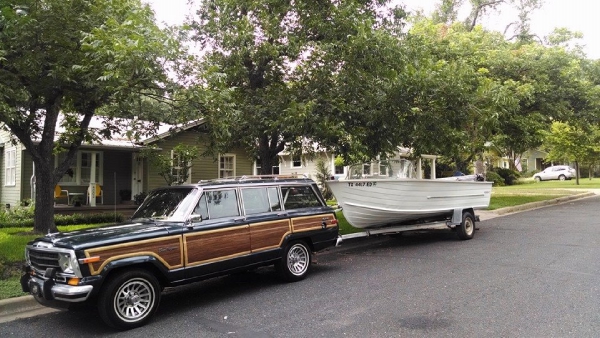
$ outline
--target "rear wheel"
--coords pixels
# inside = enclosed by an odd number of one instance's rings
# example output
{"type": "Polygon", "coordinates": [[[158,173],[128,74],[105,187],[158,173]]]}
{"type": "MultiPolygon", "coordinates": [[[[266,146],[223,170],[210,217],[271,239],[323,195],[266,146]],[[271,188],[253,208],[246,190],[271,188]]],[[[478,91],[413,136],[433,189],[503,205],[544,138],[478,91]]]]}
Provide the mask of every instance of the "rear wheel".
{"type": "Polygon", "coordinates": [[[561,175],[557,178],[561,181],[565,181],[566,180],[566,176],[565,175],[561,175]]]}
{"type": "Polygon", "coordinates": [[[461,224],[457,226],[457,233],[458,237],[462,240],[468,240],[473,238],[475,230],[475,218],[473,214],[469,211],[465,211],[462,216],[462,220],[461,224]]]}
{"type": "Polygon", "coordinates": [[[304,241],[296,241],[288,244],[284,250],[282,259],[275,266],[281,278],[286,281],[293,282],[304,279],[308,273],[311,261],[311,253],[310,249],[304,241]]]}
{"type": "Polygon", "coordinates": [[[104,322],[110,326],[123,330],[130,329],[144,325],[151,317],[158,307],[160,301],[161,291],[160,285],[155,277],[145,270],[135,269],[137,270],[125,271],[115,276],[107,283],[99,296],[98,307],[99,313],[104,322]]]}

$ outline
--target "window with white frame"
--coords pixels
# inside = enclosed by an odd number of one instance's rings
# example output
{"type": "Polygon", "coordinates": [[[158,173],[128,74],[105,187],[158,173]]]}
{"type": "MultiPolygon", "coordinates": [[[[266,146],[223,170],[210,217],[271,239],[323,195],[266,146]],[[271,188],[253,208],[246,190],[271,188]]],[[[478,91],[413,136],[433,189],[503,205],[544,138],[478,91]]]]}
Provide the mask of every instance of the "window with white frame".
{"type": "Polygon", "coordinates": [[[223,154],[219,156],[219,178],[222,178],[235,177],[236,157],[234,154],[223,154]]]}
{"type": "Polygon", "coordinates": [[[302,168],[302,164],[301,157],[299,156],[293,156],[292,159],[292,168],[302,168]]]}
{"type": "Polygon", "coordinates": [[[12,186],[16,185],[16,148],[5,149],[5,186],[12,186]]]}
{"type": "MultiPolygon", "coordinates": [[[[64,185],[88,185],[91,180],[93,154],[95,154],[95,172],[94,179],[96,183],[103,184],[103,152],[79,151],[76,155],[75,161],[59,181],[59,184],[64,185]]],[[[56,167],[65,160],[66,152],[60,152],[55,158],[55,167],[56,167]]]]}
{"type": "MultiPolygon", "coordinates": [[[[273,165],[271,169],[271,173],[269,174],[275,175],[279,175],[280,171],[279,170],[279,164],[275,165],[273,165]]],[[[260,159],[255,162],[255,171],[257,175],[260,175],[262,166],[261,167],[260,159]]]]}
{"type": "Polygon", "coordinates": [[[175,152],[176,151],[171,150],[171,171],[173,176],[176,180],[176,182],[191,183],[191,167],[188,163],[188,166],[183,159],[181,159],[180,155],[175,152]],[[185,175],[186,166],[187,168],[187,178],[185,175]]]}

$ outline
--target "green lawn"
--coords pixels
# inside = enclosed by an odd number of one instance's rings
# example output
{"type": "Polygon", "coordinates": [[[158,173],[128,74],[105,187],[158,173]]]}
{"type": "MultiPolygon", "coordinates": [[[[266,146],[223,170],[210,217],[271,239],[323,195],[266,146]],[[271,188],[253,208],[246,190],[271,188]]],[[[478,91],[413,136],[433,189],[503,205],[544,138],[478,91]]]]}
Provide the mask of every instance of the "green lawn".
{"type": "MultiPolygon", "coordinates": [[[[24,251],[26,243],[40,236],[32,233],[30,228],[0,228],[0,299],[4,299],[23,295],[19,282],[20,268],[24,261],[24,251]]],[[[59,231],[69,231],[94,227],[100,226],[98,225],[79,225],[75,226],[58,226],[59,231]]]]}

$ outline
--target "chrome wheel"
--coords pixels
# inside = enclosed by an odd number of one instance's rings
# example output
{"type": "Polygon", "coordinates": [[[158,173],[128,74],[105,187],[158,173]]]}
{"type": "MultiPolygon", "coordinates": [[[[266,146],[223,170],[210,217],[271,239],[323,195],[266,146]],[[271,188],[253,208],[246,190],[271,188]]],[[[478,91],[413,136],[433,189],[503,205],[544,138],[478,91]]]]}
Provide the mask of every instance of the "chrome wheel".
{"type": "Polygon", "coordinates": [[[310,270],[311,256],[310,248],[305,241],[295,241],[286,245],[283,250],[281,259],[274,266],[283,280],[289,282],[295,282],[304,279],[310,270]]]}
{"type": "Polygon", "coordinates": [[[290,248],[287,255],[287,266],[290,273],[296,276],[301,276],[306,273],[310,260],[309,255],[310,255],[307,249],[303,244],[297,243],[290,248]]]}
{"type": "Polygon", "coordinates": [[[155,291],[149,281],[140,278],[136,278],[125,283],[118,289],[114,299],[114,311],[120,319],[126,322],[135,322],[147,316],[153,308],[156,300],[155,291]]]}
{"type": "Polygon", "coordinates": [[[98,309],[100,317],[109,325],[118,329],[130,329],[144,325],[150,319],[157,309],[160,302],[161,292],[160,284],[154,275],[148,271],[140,269],[132,269],[132,270],[120,272],[110,278],[103,287],[98,300],[98,309]]]}

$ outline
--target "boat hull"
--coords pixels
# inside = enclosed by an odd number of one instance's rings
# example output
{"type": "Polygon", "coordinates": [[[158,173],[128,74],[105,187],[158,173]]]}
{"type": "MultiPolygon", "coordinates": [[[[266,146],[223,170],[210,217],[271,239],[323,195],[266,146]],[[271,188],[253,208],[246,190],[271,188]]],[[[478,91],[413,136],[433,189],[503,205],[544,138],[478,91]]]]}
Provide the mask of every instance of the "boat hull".
{"type": "Polygon", "coordinates": [[[353,226],[357,228],[374,228],[400,224],[399,223],[440,218],[451,214],[456,209],[486,209],[489,205],[493,182],[461,181],[418,179],[357,179],[351,180],[327,181],[328,185],[342,209],[345,218],[353,226]]]}

